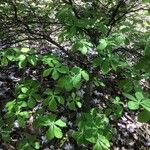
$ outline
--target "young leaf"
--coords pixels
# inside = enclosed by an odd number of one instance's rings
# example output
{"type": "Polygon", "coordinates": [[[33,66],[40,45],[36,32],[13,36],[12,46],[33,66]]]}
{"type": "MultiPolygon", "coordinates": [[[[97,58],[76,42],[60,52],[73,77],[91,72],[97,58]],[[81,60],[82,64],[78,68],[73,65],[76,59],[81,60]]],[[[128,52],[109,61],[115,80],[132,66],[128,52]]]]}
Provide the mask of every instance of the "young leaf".
{"type": "Polygon", "coordinates": [[[64,101],[65,102],[63,97],[58,97],[57,99],[60,104],[64,105],[64,101]]]}
{"type": "Polygon", "coordinates": [[[122,80],[120,81],[119,82],[119,87],[122,89],[124,90],[122,91],[129,92],[133,89],[133,83],[129,80],[122,80]]]}
{"type": "Polygon", "coordinates": [[[53,129],[54,131],[54,136],[57,138],[62,138],[63,134],[60,128],[56,126],[55,125],[53,129]]]}
{"type": "Polygon", "coordinates": [[[29,96],[25,95],[27,94],[22,94],[18,95],[19,100],[20,99],[23,99],[29,96]]]}
{"type": "Polygon", "coordinates": [[[62,127],[66,127],[66,123],[60,119],[58,120],[54,123],[58,126],[62,127]]]}
{"type": "Polygon", "coordinates": [[[1,65],[3,66],[7,66],[8,64],[8,59],[5,57],[4,56],[1,60],[1,65]]]}
{"type": "Polygon", "coordinates": [[[49,76],[52,70],[51,68],[44,70],[43,75],[43,77],[45,77],[49,76]]]}
{"type": "Polygon", "coordinates": [[[129,109],[134,110],[139,109],[139,103],[138,103],[134,101],[129,101],[128,104],[129,109]]]}
{"type": "Polygon", "coordinates": [[[20,112],[19,115],[24,118],[29,118],[29,112],[27,111],[22,111],[24,112],[20,112]]]}
{"type": "Polygon", "coordinates": [[[20,61],[24,61],[26,58],[26,56],[22,54],[18,56],[20,57],[16,58],[20,61]]]}
{"type": "Polygon", "coordinates": [[[55,99],[51,99],[53,100],[50,100],[48,107],[51,111],[56,111],[57,107],[57,103],[55,99]]]}
{"type": "Polygon", "coordinates": [[[27,103],[28,107],[30,108],[34,108],[36,104],[36,100],[32,98],[33,99],[29,99],[27,103]]]}
{"type": "Polygon", "coordinates": [[[83,71],[81,73],[83,78],[87,81],[89,80],[89,76],[87,72],[83,71]]]}
{"type": "Polygon", "coordinates": [[[106,48],[107,44],[106,40],[105,39],[101,39],[100,42],[100,43],[97,47],[98,50],[104,50],[106,48]]]}
{"type": "Polygon", "coordinates": [[[101,67],[102,71],[102,72],[104,75],[108,73],[109,71],[109,59],[105,59],[103,63],[102,64],[102,69],[101,67]]]}
{"type": "Polygon", "coordinates": [[[18,64],[19,68],[24,68],[25,67],[27,63],[26,59],[19,61],[18,64]]]}
{"type": "Polygon", "coordinates": [[[150,111],[150,99],[145,99],[147,100],[143,100],[141,103],[141,104],[146,110],[150,111]]]}
{"type": "Polygon", "coordinates": [[[24,128],[26,123],[26,119],[20,116],[18,116],[17,119],[19,126],[19,127],[24,128]]]}
{"type": "Polygon", "coordinates": [[[129,99],[133,101],[137,101],[136,98],[129,94],[125,93],[123,93],[124,96],[129,99]]]}
{"type": "Polygon", "coordinates": [[[56,80],[59,78],[59,72],[58,71],[54,69],[52,73],[52,77],[55,81],[56,80]]]}
{"type": "Polygon", "coordinates": [[[125,37],[124,36],[120,34],[121,35],[118,35],[115,39],[117,45],[123,44],[125,39],[125,37]]]}
{"type": "Polygon", "coordinates": [[[99,142],[100,141],[97,141],[93,148],[93,150],[101,150],[102,148],[99,142]]]}
{"type": "Polygon", "coordinates": [[[118,62],[114,60],[112,60],[111,63],[112,68],[115,72],[117,70],[118,62]]]}
{"type": "Polygon", "coordinates": [[[36,66],[37,62],[37,60],[36,56],[28,56],[27,59],[30,64],[34,66],[36,66]]]}
{"type": "Polygon", "coordinates": [[[72,101],[68,103],[68,106],[70,110],[76,110],[75,104],[74,101],[72,101]]]}
{"type": "Polygon", "coordinates": [[[86,46],[83,46],[80,51],[82,51],[80,52],[84,55],[87,53],[88,49],[86,46]]]}
{"type": "Polygon", "coordinates": [[[58,70],[59,72],[64,74],[69,72],[69,68],[66,66],[61,66],[58,70]]]}
{"type": "Polygon", "coordinates": [[[82,103],[80,102],[76,102],[76,106],[77,104],[78,108],[81,108],[82,107],[82,103]]]}
{"type": "Polygon", "coordinates": [[[76,87],[77,87],[81,80],[81,75],[79,74],[73,77],[72,78],[73,86],[76,87]]]}
{"type": "Polygon", "coordinates": [[[46,136],[48,140],[52,140],[54,137],[54,131],[53,126],[50,126],[46,133],[46,136]]]}
{"type": "Polygon", "coordinates": [[[24,94],[27,93],[28,89],[29,88],[23,87],[22,86],[21,90],[24,94]]]}
{"type": "Polygon", "coordinates": [[[144,97],[142,93],[143,92],[136,92],[135,95],[138,101],[141,101],[144,97]]]}
{"type": "Polygon", "coordinates": [[[26,53],[30,51],[30,49],[28,48],[23,48],[22,47],[21,52],[26,53]]]}
{"type": "Polygon", "coordinates": [[[104,149],[108,149],[110,146],[110,144],[108,140],[105,136],[99,135],[99,141],[101,145],[103,148],[104,149]]]}
{"type": "Polygon", "coordinates": [[[40,149],[40,143],[39,142],[35,142],[34,145],[35,150],[36,149],[40,149]]]}

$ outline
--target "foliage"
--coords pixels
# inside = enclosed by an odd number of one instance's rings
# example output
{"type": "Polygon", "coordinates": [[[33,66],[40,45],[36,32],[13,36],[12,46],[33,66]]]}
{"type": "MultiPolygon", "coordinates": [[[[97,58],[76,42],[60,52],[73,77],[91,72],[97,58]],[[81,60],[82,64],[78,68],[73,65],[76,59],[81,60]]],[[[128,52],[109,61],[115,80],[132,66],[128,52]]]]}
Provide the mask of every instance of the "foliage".
{"type": "Polygon", "coordinates": [[[104,149],[108,149],[110,147],[109,140],[111,137],[111,132],[112,132],[110,127],[109,126],[109,121],[107,117],[103,114],[102,114],[95,109],[93,109],[88,113],[83,113],[80,118],[78,118],[77,122],[79,130],[80,131],[76,131],[73,133],[73,137],[77,140],[78,143],[85,143],[85,144],[89,142],[90,143],[94,144],[94,145],[93,149],[95,150],[104,149]],[[107,129],[109,128],[110,130],[107,129]]]}
{"type": "Polygon", "coordinates": [[[21,81],[17,82],[14,88],[13,94],[4,105],[1,111],[0,124],[0,137],[5,146],[10,142],[17,150],[42,149],[44,144],[41,141],[41,137],[46,137],[46,144],[53,143],[58,140],[56,145],[61,147],[65,141],[73,140],[82,150],[82,146],[92,147],[95,150],[111,149],[112,141],[112,137],[116,135],[111,116],[117,121],[123,116],[123,113],[129,109],[138,113],[138,121],[149,123],[150,119],[150,98],[149,89],[142,84],[143,79],[147,84],[150,80],[150,39],[149,4],[148,0],[133,1],[115,0],[106,0],[102,1],[96,0],[91,1],[83,0],[76,1],[70,0],[57,0],[53,1],[41,0],[43,1],[35,0],[23,1],[19,0],[11,1],[3,0],[0,5],[1,28],[0,31],[0,65],[1,69],[14,65],[17,67],[18,72],[21,71],[25,72],[29,69],[36,72],[34,77],[30,75],[28,76],[22,74],[21,81]],[[94,99],[93,94],[96,91],[102,92],[103,97],[98,97],[100,100],[99,105],[93,103],[94,99]],[[19,131],[20,136],[15,143],[11,137],[14,131],[19,131]],[[73,129],[70,129],[68,120],[71,118],[73,123],[73,129]],[[79,94],[83,89],[84,93],[79,94]]]}

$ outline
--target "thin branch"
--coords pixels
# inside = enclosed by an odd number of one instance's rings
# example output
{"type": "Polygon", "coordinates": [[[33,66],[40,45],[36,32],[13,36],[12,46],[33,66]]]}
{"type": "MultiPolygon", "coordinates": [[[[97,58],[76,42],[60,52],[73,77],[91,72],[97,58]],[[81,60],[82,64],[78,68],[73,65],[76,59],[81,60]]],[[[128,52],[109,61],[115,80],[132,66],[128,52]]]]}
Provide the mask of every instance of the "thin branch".
{"type": "Polygon", "coordinates": [[[118,48],[113,50],[113,52],[117,53],[117,52],[121,51],[119,52],[127,52],[131,54],[135,55],[139,57],[144,56],[136,50],[131,48],[132,49],[130,49],[126,47],[120,47],[118,48]]]}
{"type": "Polygon", "coordinates": [[[2,47],[6,45],[6,44],[9,45],[17,44],[18,43],[30,40],[42,40],[44,39],[40,37],[38,38],[34,38],[36,37],[32,38],[26,38],[18,40],[12,42],[6,43],[2,45],[0,45],[0,47],[2,47]]]}
{"type": "Polygon", "coordinates": [[[132,7],[126,11],[120,16],[116,19],[114,19],[114,20],[110,25],[110,27],[107,33],[106,37],[108,37],[110,33],[112,30],[112,29],[116,23],[120,21],[122,18],[128,14],[142,10],[148,10],[150,9],[146,7],[148,6],[140,8],[133,10],[132,11],[133,8],[132,7]]]}
{"type": "Polygon", "coordinates": [[[69,4],[70,4],[75,15],[77,19],[80,19],[80,17],[77,12],[72,1],[73,0],[69,0],[69,4]]]}
{"type": "Polygon", "coordinates": [[[109,22],[108,22],[107,26],[111,25],[111,24],[115,18],[117,14],[119,9],[122,4],[122,2],[124,1],[120,0],[117,5],[114,11],[113,12],[109,22]]]}

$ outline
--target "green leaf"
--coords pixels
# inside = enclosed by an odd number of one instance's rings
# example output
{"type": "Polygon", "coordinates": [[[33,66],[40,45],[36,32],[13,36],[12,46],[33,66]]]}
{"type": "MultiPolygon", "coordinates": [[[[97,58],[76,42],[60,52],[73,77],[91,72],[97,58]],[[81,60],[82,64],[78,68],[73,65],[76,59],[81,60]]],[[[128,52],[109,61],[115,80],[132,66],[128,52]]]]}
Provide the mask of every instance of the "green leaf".
{"type": "Polygon", "coordinates": [[[46,133],[46,136],[48,140],[52,140],[54,137],[54,131],[53,126],[50,126],[46,133]]]}
{"type": "Polygon", "coordinates": [[[150,111],[150,99],[144,99],[146,100],[142,100],[141,105],[148,111],[150,111]]]}
{"type": "Polygon", "coordinates": [[[60,128],[56,126],[55,125],[53,129],[54,131],[54,136],[57,138],[62,138],[63,134],[60,128]]]}
{"type": "Polygon", "coordinates": [[[129,94],[125,93],[123,93],[124,96],[129,99],[136,102],[138,100],[136,98],[129,94]]]}
{"type": "Polygon", "coordinates": [[[26,53],[30,51],[30,49],[28,48],[23,48],[22,47],[21,52],[26,53]]]}
{"type": "Polygon", "coordinates": [[[141,0],[145,3],[150,3],[150,0],[141,0]]]}
{"type": "Polygon", "coordinates": [[[144,51],[145,51],[145,56],[150,57],[150,44],[148,42],[147,44],[144,51]]]}
{"type": "Polygon", "coordinates": [[[24,94],[27,93],[28,89],[29,88],[23,87],[22,86],[21,90],[24,94]]]}
{"type": "Polygon", "coordinates": [[[76,106],[77,104],[78,108],[81,108],[82,107],[82,103],[80,102],[76,102],[76,106]]]}
{"type": "Polygon", "coordinates": [[[66,123],[60,119],[56,121],[55,124],[61,127],[66,127],[66,123]]]}
{"type": "Polygon", "coordinates": [[[144,97],[142,93],[143,92],[136,92],[135,95],[138,101],[141,101],[144,97]]]}
{"type": "Polygon", "coordinates": [[[77,140],[77,141],[79,144],[86,143],[87,142],[84,137],[84,133],[79,131],[80,132],[73,132],[72,137],[77,140]]]}
{"type": "Polygon", "coordinates": [[[85,46],[83,46],[80,50],[83,55],[84,55],[88,52],[88,48],[85,46]]]}
{"type": "Polygon", "coordinates": [[[59,78],[59,72],[58,71],[54,69],[52,73],[52,77],[55,81],[56,80],[59,78]]]}
{"type": "Polygon", "coordinates": [[[81,80],[81,74],[79,74],[73,77],[72,78],[73,86],[76,87],[78,86],[81,80]]]}
{"type": "Polygon", "coordinates": [[[146,123],[150,121],[150,111],[145,110],[141,112],[138,114],[138,121],[144,123],[146,123]]]}
{"type": "Polygon", "coordinates": [[[134,110],[139,109],[139,103],[138,103],[134,101],[129,101],[128,104],[129,109],[134,110]]]}
{"type": "Polygon", "coordinates": [[[40,149],[40,143],[39,142],[35,142],[34,145],[35,150],[36,149],[40,149]]]}
{"type": "Polygon", "coordinates": [[[99,135],[99,141],[101,145],[104,149],[108,149],[110,146],[110,144],[108,140],[105,136],[99,135]]]}
{"type": "Polygon", "coordinates": [[[71,70],[71,73],[74,75],[80,74],[81,68],[77,67],[73,67],[71,70]]]}
{"type": "Polygon", "coordinates": [[[36,100],[32,98],[33,99],[29,99],[27,103],[28,107],[30,108],[34,108],[36,104],[36,100]]]}
{"type": "Polygon", "coordinates": [[[111,60],[111,65],[113,70],[116,71],[117,70],[118,62],[114,60],[111,60]]]}
{"type": "Polygon", "coordinates": [[[27,95],[25,94],[22,94],[18,95],[19,100],[20,99],[23,99],[27,97],[27,95]]]}
{"type": "Polygon", "coordinates": [[[122,91],[129,92],[133,89],[133,82],[132,84],[131,80],[123,80],[119,81],[119,87],[122,89],[124,90],[122,91]]]}
{"type": "Polygon", "coordinates": [[[57,116],[53,114],[49,115],[48,114],[48,118],[51,122],[55,122],[57,116]]]}
{"type": "Polygon", "coordinates": [[[45,77],[49,76],[52,70],[51,68],[44,70],[43,75],[43,77],[45,77]]]}
{"type": "Polygon", "coordinates": [[[23,60],[18,62],[19,69],[20,68],[24,68],[27,64],[27,63],[26,59],[23,60]]]}
{"type": "Polygon", "coordinates": [[[8,64],[8,59],[5,57],[4,56],[1,60],[1,65],[3,66],[7,66],[8,64]]]}
{"type": "Polygon", "coordinates": [[[58,97],[57,99],[60,104],[64,105],[64,101],[65,102],[63,97],[58,97]]]}
{"type": "Polygon", "coordinates": [[[18,56],[20,57],[16,58],[20,61],[24,61],[26,58],[26,56],[22,54],[18,56]]]}
{"type": "Polygon", "coordinates": [[[87,82],[89,79],[89,75],[86,71],[82,71],[81,73],[84,80],[85,79],[87,82]]]}
{"type": "Polygon", "coordinates": [[[99,142],[100,141],[97,141],[93,148],[93,150],[102,150],[102,148],[99,142]]]}
{"type": "Polygon", "coordinates": [[[93,64],[94,67],[100,66],[102,64],[103,60],[101,57],[96,58],[94,59],[92,64],[93,64]]]}
{"type": "Polygon", "coordinates": [[[18,101],[17,104],[19,108],[26,107],[27,107],[27,105],[26,101],[18,101]]]}
{"type": "Polygon", "coordinates": [[[37,62],[37,60],[36,56],[28,56],[27,59],[30,64],[34,66],[36,66],[37,62]]]}
{"type": "Polygon", "coordinates": [[[107,43],[105,39],[101,39],[100,42],[100,43],[97,47],[98,50],[103,50],[107,47],[107,43]]]}
{"type": "Polygon", "coordinates": [[[2,139],[5,141],[3,142],[8,142],[10,139],[10,133],[12,132],[7,129],[3,129],[2,131],[1,129],[1,133],[2,139]]]}
{"type": "Polygon", "coordinates": [[[66,66],[61,66],[58,70],[59,72],[65,74],[69,72],[69,68],[66,66]]]}
{"type": "Polygon", "coordinates": [[[24,118],[29,118],[29,112],[27,111],[22,111],[24,112],[21,112],[18,114],[24,118]]]}
{"type": "Polygon", "coordinates": [[[102,69],[101,67],[102,71],[102,72],[104,75],[108,73],[109,71],[109,59],[105,59],[103,63],[102,64],[102,69]]]}
{"type": "Polygon", "coordinates": [[[90,129],[92,128],[88,129],[87,129],[84,134],[85,134],[85,139],[91,143],[95,144],[97,140],[97,136],[94,136],[96,132],[94,132],[98,130],[94,129],[90,129]]]}
{"type": "Polygon", "coordinates": [[[105,33],[107,33],[107,26],[105,25],[101,22],[98,24],[98,26],[100,30],[100,32],[105,33]]]}
{"type": "Polygon", "coordinates": [[[69,109],[72,110],[76,110],[75,103],[72,101],[67,104],[69,109]]]}
{"type": "Polygon", "coordinates": [[[123,44],[125,40],[125,39],[124,35],[120,34],[121,35],[118,35],[115,39],[117,45],[123,44]]]}
{"type": "Polygon", "coordinates": [[[57,86],[62,89],[64,89],[68,91],[71,91],[73,88],[72,77],[68,75],[65,76],[61,77],[60,77],[57,83],[57,86]]]}
{"type": "Polygon", "coordinates": [[[54,124],[56,117],[57,116],[52,114],[50,115],[44,115],[46,116],[41,115],[37,118],[36,122],[37,126],[50,126],[54,124]]]}
{"type": "Polygon", "coordinates": [[[53,91],[51,89],[47,88],[44,92],[44,94],[49,95],[53,95],[53,91]]]}
{"type": "Polygon", "coordinates": [[[56,111],[57,107],[57,103],[55,99],[51,99],[53,100],[50,100],[48,107],[51,111],[56,111]]]}

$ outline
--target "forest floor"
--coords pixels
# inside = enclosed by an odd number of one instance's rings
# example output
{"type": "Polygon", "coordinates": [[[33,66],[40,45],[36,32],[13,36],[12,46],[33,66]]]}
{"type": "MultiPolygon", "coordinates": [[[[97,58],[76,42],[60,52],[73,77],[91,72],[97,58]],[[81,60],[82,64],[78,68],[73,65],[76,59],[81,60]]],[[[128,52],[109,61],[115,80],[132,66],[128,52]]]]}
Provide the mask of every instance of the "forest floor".
{"type": "MultiPolygon", "coordinates": [[[[136,113],[128,110],[129,111],[124,112],[123,116],[118,120],[114,120],[110,115],[110,120],[116,130],[116,134],[113,139],[112,142],[112,150],[150,150],[150,126],[149,124],[141,123],[137,121],[136,113]]],[[[28,77],[35,78],[35,79],[39,76],[35,73],[38,72],[38,67],[35,71],[30,68],[25,69],[21,70],[18,70],[16,66],[12,64],[12,66],[6,68],[2,70],[0,70],[0,99],[1,113],[4,111],[3,106],[7,100],[12,99],[13,99],[13,93],[15,86],[15,84],[23,78],[28,77]]],[[[60,149],[69,150],[78,149],[70,140],[69,142],[64,144],[63,148],[57,148],[60,149]]],[[[95,91],[95,97],[93,97],[94,104],[100,107],[101,103],[101,102],[98,95],[100,94],[99,91],[95,91]]],[[[52,146],[54,145],[50,145],[49,147],[44,148],[45,150],[52,149],[57,149],[52,146]]],[[[68,123],[70,125],[74,123],[74,118],[73,120],[69,120],[68,123]]],[[[90,149],[92,148],[84,147],[83,145],[82,149],[90,149]]],[[[64,117],[65,119],[65,116],[61,116],[64,117]]]]}

